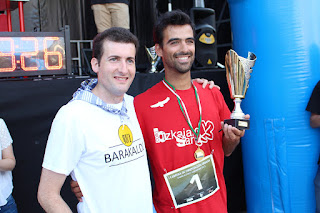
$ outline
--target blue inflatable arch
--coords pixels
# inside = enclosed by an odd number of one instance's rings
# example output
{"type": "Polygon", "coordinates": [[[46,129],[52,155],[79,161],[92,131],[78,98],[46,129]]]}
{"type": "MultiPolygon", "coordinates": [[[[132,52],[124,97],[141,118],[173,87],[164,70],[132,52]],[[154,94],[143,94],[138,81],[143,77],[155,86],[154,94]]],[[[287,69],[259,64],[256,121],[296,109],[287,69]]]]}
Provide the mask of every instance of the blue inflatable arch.
{"type": "Polygon", "coordinates": [[[314,0],[228,0],[229,5],[233,38],[233,48],[240,56],[247,57],[248,51],[255,53],[257,57],[246,96],[241,105],[244,112],[251,115],[251,129],[247,131],[242,141],[242,149],[243,155],[247,208],[248,213],[292,212],[301,213],[308,213],[315,212],[315,201],[313,180],[316,174],[320,145],[320,130],[311,128],[309,124],[310,113],[305,110],[308,100],[315,85],[320,78],[320,0],[314,0]]]}

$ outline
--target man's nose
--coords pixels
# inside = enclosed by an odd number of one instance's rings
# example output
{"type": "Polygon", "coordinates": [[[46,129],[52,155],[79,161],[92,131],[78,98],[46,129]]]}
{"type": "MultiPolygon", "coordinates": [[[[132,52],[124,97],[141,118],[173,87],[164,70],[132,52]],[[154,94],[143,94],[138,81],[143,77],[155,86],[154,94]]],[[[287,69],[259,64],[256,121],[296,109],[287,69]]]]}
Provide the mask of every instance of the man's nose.
{"type": "Polygon", "coordinates": [[[121,60],[119,63],[119,67],[118,68],[121,73],[128,73],[128,65],[126,60],[121,60]]]}
{"type": "Polygon", "coordinates": [[[181,43],[181,51],[185,53],[190,51],[190,49],[188,48],[190,48],[188,44],[184,41],[184,42],[181,43]]]}

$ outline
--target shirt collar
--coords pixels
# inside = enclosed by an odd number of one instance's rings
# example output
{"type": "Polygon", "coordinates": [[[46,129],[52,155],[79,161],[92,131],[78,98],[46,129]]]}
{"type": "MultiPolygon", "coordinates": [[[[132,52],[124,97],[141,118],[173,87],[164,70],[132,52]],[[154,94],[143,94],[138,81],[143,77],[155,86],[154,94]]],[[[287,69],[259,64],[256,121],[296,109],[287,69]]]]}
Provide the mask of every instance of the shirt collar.
{"type": "Polygon", "coordinates": [[[97,106],[102,109],[110,113],[120,115],[120,117],[124,117],[129,118],[128,113],[127,115],[127,110],[125,102],[125,98],[123,98],[122,106],[120,110],[116,108],[111,104],[106,103],[94,94],[92,93],[92,89],[97,85],[98,81],[97,79],[87,79],[81,83],[81,85],[73,95],[73,97],[71,101],[78,100],[86,101],[87,102],[97,106]]]}

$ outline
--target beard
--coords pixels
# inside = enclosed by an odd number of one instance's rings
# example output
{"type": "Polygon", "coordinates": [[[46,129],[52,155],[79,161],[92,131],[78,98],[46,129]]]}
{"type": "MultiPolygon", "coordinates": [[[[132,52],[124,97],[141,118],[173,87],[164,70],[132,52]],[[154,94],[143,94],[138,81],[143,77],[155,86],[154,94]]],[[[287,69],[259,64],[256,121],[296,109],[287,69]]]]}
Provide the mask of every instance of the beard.
{"type": "Polygon", "coordinates": [[[180,63],[176,60],[173,61],[173,65],[172,67],[178,71],[180,73],[185,73],[191,70],[192,65],[194,61],[194,56],[193,52],[189,51],[191,52],[185,52],[187,53],[182,52],[178,53],[176,53],[172,56],[175,58],[179,56],[189,56],[191,60],[188,62],[184,63],[180,63]]]}

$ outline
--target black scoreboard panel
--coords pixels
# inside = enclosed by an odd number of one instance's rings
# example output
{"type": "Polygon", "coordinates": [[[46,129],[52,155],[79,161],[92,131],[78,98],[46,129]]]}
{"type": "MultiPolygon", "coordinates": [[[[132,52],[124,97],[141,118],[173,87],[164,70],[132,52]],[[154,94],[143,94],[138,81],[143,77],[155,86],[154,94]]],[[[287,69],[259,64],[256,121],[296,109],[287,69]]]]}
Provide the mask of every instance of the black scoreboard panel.
{"type": "Polygon", "coordinates": [[[36,76],[43,75],[64,75],[71,74],[71,65],[70,42],[70,33],[67,25],[62,32],[0,32],[0,77],[36,76]]]}

